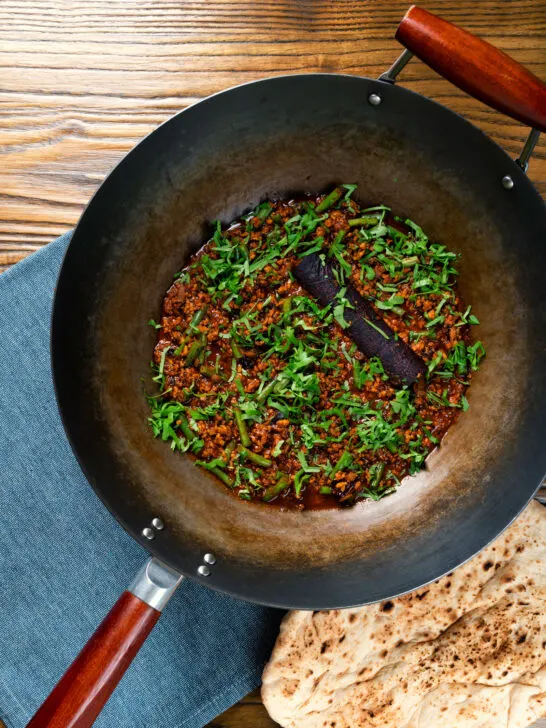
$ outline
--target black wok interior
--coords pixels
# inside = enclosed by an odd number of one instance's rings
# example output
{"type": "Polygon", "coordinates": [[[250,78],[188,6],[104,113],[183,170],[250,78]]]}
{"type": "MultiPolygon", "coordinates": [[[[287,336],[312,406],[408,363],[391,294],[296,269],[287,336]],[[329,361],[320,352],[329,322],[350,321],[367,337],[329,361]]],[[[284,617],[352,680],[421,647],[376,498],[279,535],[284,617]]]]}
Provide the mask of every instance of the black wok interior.
{"type": "Polygon", "coordinates": [[[52,350],[55,385],[67,434],[87,477],[107,506],[140,543],[171,565],[211,586],[250,600],[292,608],[343,607],[392,597],[439,577],[473,555],[505,528],[528,502],[545,471],[546,331],[544,271],[546,267],[546,216],[544,204],[518,165],[478,130],[447,109],[399,87],[356,77],[318,74],[275,78],[242,86],[212,97],[170,119],[133,150],[105,181],[81,219],[67,253],[58,284],[53,317],[52,350]],[[160,302],[174,275],[207,236],[213,219],[228,222],[265,198],[324,189],[337,182],[358,183],[360,201],[387,204],[399,215],[411,217],[431,236],[461,254],[461,292],[482,323],[478,330],[488,354],[469,391],[470,407],[428,461],[427,471],[405,481],[394,496],[346,510],[284,513],[263,505],[240,502],[186,458],[151,436],[142,380],[151,392],[149,363],[156,333],[145,322],[159,316],[160,302]],[[150,543],[140,533],[158,515],[167,527],[150,543]],[[196,570],[207,551],[218,558],[210,577],[197,577],[196,570]],[[375,108],[367,100],[370,92],[380,93],[383,102],[375,108]],[[500,181],[508,173],[515,181],[514,189],[505,190],[500,181]]]}

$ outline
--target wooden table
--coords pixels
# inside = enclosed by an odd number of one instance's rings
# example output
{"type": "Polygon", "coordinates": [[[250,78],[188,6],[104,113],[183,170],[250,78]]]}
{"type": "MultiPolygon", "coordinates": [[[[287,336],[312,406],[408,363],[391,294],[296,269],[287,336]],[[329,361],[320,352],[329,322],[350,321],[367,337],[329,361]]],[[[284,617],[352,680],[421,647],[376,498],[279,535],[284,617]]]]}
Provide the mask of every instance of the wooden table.
{"type": "MultiPolygon", "coordinates": [[[[209,94],[235,84],[270,75],[314,71],[351,73],[377,77],[401,51],[393,37],[395,28],[409,4],[407,0],[119,0],[6,0],[0,4],[0,155],[0,270],[18,261],[75,224],[85,204],[112,166],[141,138],[169,116],[209,94]]],[[[546,0],[423,0],[426,8],[459,23],[512,55],[540,77],[546,79],[546,0]]],[[[518,155],[528,129],[458,92],[417,60],[410,64],[399,79],[403,85],[435,99],[467,117],[514,156],[518,155]]],[[[255,694],[214,721],[212,727],[264,728],[273,726],[255,694]]],[[[546,196],[546,142],[541,140],[528,173],[540,192],[546,196]]]]}

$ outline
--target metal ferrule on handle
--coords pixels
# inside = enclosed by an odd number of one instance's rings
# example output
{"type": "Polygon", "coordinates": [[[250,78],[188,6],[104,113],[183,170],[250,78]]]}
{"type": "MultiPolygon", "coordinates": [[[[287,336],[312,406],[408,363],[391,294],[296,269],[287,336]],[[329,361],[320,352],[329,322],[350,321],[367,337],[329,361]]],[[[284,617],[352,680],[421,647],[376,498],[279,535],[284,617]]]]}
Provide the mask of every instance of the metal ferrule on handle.
{"type": "Polygon", "coordinates": [[[152,556],[137,574],[128,589],[128,591],[154,609],[160,612],[162,611],[184,578],[181,574],[152,556]]]}

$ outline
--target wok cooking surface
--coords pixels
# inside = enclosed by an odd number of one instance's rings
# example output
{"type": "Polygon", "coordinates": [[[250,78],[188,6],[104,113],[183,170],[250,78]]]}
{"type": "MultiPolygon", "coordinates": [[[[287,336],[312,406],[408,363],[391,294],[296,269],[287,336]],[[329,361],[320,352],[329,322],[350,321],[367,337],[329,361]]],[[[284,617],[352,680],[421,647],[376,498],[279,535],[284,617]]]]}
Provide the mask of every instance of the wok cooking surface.
{"type": "Polygon", "coordinates": [[[292,609],[342,607],[389,598],[439,577],[475,554],[514,519],[532,496],[544,472],[544,411],[546,404],[546,322],[544,292],[546,217],[544,205],[525,175],[505,153],[469,123],[439,105],[399,87],[362,78],[321,74],[272,78],[228,90],[187,109],[158,128],[122,161],[96,194],[77,227],[62,268],[54,308],[52,342],[54,377],[60,408],[73,449],[96,492],[124,526],[145,547],[178,570],[239,597],[292,609]],[[365,503],[348,510],[288,513],[236,501],[212,479],[150,435],[142,379],[148,381],[154,335],[145,322],[158,316],[161,299],[173,276],[205,239],[212,220],[230,221],[266,198],[323,190],[338,182],[358,183],[361,202],[388,204],[396,214],[414,219],[430,236],[462,255],[460,291],[482,322],[479,331],[488,355],[468,392],[470,406],[429,460],[427,471],[405,481],[397,493],[377,503],[365,503]],[[166,525],[151,542],[141,533],[158,516],[166,525]],[[209,578],[196,574],[205,552],[216,556],[209,578]],[[500,181],[508,173],[516,184],[508,191],[500,181]],[[379,106],[368,103],[372,92],[381,98],[379,106]]]}

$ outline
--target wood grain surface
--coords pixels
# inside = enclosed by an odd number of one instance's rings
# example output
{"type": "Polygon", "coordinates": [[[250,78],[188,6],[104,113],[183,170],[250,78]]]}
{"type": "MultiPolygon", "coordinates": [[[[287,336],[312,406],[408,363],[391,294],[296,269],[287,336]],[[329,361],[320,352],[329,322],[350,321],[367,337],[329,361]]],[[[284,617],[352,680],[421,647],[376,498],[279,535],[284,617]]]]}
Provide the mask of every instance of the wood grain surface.
{"type": "MultiPolygon", "coordinates": [[[[404,0],[109,0],[1,0],[0,11],[0,271],[74,226],[85,204],[110,169],[141,138],[174,113],[212,93],[232,85],[271,75],[315,71],[360,74],[375,78],[388,67],[401,50],[393,35],[410,2],[404,0]]],[[[546,0],[423,0],[420,4],[488,40],[518,60],[542,79],[546,79],[546,0]]],[[[403,72],[399,82],[446,105],[479,126],[514,157],[518,155],[528,129],[466,96],[415,59],[403,72]]],[[[266,715],[255,693],[211,723],[211,728],[270,728],[275,725],[266,715]]],[[[528,171],[539,192],[546,196],[546,142],[541,139],[528,171]]]]}
{"type": "MultiPolygon", "coordinates": [[[[12,264],[75,224],[85,204],[112,166],[143,136],[175,112],[215,91],[263,76],[320,70],[379,76],[401,49],[392,36],[409,2],[392,0],[121,0],[1,0],[0,11],[0,266],[12,264]]],[[[519,60],[538,76],[546,79],[546,0],[434,0],[422,5],[490,41],[519,60]]],[[[464,95],[416,60],[403,73],[399,82],[460,112],[484,130],[515,157],[528,130],[464,95]]],[[[546,145],[542,140],[528,173],[541,192],[546,194],[546,145]]]]}

